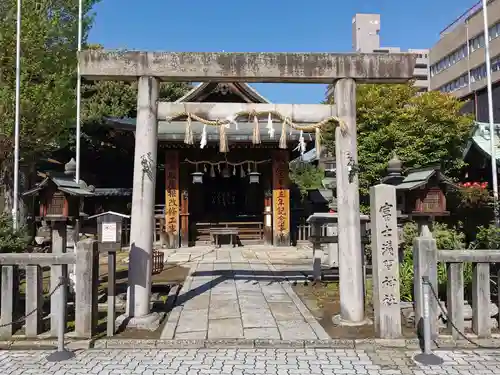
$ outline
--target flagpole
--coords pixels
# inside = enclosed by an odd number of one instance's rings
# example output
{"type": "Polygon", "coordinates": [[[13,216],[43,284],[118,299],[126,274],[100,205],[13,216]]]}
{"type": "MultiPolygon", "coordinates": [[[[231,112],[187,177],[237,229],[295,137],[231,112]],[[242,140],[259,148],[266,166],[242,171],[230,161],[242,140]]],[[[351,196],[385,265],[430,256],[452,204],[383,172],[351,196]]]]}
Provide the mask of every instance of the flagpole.
{"type": "MultiPolygon", "coordinates": [[[[81,166],[80,155],[81,143],[80,145],[81,135],[81,82],[80,65],[77,60],[77,84],[76,91],[77,89],[76,108],[76,169],[76,179],[77,184],[80,180],[80,170],[81,166]]],[[[82,46],[82,41],[83,5],[83,0],[79,0],[78,19],[78,52],[81,52],[82,46]]]]}
{"type": "Polygon", "coordinates": [[[14,180],[13,203],[12,216],[14,229],[18,229],[19,227],[18,209],[19,201],[19,169],[20,147],[20,84],[21,76],[20,78],[21,58],[21,4],[22,0],[17,0],[17,14],[16,37],[16,75],[15,98],[15,118],[14,141],[14,180]]]}
{"type": "Polygon", "coordinates": [[[488,115],[489,120],[490,140],[491,163],[494,207],[494,216],[497,227],[499,225],[498,196],[498,187],[496,151],[497,146],[496,141],[496,132],[493,113],[492,90],[491,65],[490,52],[489,29],[487,7],[488,0],[482,0],[484,28],[485,48],[485,52],[487,84],[488,115]]]}

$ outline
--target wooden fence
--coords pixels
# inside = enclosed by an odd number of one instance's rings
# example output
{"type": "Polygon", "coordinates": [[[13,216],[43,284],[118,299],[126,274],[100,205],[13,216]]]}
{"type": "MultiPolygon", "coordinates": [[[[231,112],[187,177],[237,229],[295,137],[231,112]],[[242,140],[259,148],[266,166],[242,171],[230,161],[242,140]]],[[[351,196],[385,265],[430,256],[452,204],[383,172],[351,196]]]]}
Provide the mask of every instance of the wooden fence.
{"type": "MultiPolygon", "coordinates": [[[[500,262],[500,250],[440,250],[437,254],[437,260],[446,264],[447,276],[447,303],[448,327],[451,331],[454,338],[460,338],[460,332],[465,332],[464,303],[465,305],[464,292],[465,285],[464,280],[464,267],[466,263],[472,263],[472,329],[475,334],[481,337],[490,337],[492,328],[491,313],[490,266],[494,263],[500,262]]],[[[500,282],[500,273],[496,278],[500,282]]]]}
{"type": "Polygon", "coordinates": [[[60,316],[70,316],[74,314],[74,329],[76,337],[85,338],[91,338],[97,328],[97,298],[98,258],[97,241],[85,240],[76,244],[74,253],[53,254],[31,253],[14,254],[10,253],[0,255],[1,275],[0,338],[5,339],[11,338],[15,332],[24,327],[24,337],[35,337],[49,330],[51,338],[57,336],[60,316]],[[76,282],[75,289],[74,312],[67,312],[67,292],[69,283],[68,274],[68,265],[75,267],[75,276],[76,282]],[[46,317],[50,315],[49,327],[43,324],[46,317]],[[24,270],[25,278],[21,282],[20,273],[24,270]],[[24,307],[19,303],[24,296],[24,307]],[[48,301],[50,309],[45,309],[48,301]]]}
{"type": "MultiPolygon", "coordinates": [[[[435,338],[439,333],[438,316],[443,314],[453,338],[458,339],[464,334],[466,328],[465,309],[465,274],[466,268],[472,268],[472,281],[471,286],[472,330],[477,336],[486,338],[491,336],[492,326],[492,304],[490,270],[495,268],[491,266],[500,261],[500,250],[437,250],[435,239],[428,233],[416,238],[413,246],[415,306],[415,320],[417,324],[422,319],[424,307],[422,276],[429,277],[431,288],[430,299],[431,333],[435,338]],[[446,304],[439,301],[439,289],[438,281],[439,263],[446,265],[446,304]]],[[[500,281],[500,275],[495,275],[496,281],[500,281]]]]}

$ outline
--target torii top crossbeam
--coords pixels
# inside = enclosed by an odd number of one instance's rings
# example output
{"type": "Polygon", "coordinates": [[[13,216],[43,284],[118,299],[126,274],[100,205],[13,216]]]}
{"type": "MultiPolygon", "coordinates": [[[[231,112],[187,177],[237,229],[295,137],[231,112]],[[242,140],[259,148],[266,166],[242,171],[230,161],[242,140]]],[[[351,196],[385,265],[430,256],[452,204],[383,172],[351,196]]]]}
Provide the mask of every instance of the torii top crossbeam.
{"type": "Polygon", "coordinates": [[[158,52],[87,50],[79,53],[79,60],[81,75],[88,79],[134,80],[141,76],[153,76],[165,81],[205,82],[210,81],[226,82],[307,83],[331,83],[336,79],[351,78],[360,83],[403,83],[412,78],[416,59],[415,54],[405,53],[396,53],[392,54],[378,53],[365,54],[357,53],[233,53],[211,52],[158,52]]]}

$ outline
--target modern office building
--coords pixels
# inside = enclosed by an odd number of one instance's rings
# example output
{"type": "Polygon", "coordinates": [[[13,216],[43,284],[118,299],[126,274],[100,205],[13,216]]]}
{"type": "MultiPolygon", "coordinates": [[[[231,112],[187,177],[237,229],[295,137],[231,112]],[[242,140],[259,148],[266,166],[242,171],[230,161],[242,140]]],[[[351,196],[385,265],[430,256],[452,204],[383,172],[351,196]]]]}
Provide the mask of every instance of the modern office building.
{"type": "MultiPolygon", "coordinates": [[[[357,13],[352,20],[352,47],[354,51],[362,53],[370,53],[374,52],[385,53],[399,53],[403,51],[398,47],[381,47],[380,38],[380,29],[381,25],[380,18],[380,14],[363,14],[357,13]]],[[[409,49],[408,52],[417,54],[417,60],[414,74],[415,84],[421,92],[429,90],[428,50],[424,49],[409,49]]]]}
{"type": "MultiPolygon", "coordinates": [[[[441,32],[439,41],[430,49],[430,89],[449,93],[467,101],[463,111],[474,113],[477,121],[488,122],[488,108],[487,101],[484,24],[481,0],[471,8],[454,21],[441,32]]],[[[488,7],[489,39],[493,90],[494,122],[500,122],[500,0],[489,0],[488,7]]]]}

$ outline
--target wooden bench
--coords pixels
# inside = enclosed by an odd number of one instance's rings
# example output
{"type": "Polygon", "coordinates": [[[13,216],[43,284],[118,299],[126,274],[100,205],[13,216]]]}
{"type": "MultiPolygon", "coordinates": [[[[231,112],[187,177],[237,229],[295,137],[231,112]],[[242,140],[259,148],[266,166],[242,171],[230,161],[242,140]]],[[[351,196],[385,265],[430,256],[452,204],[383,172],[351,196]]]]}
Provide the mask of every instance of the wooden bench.
{"type": "Polygon", "coordinates": [[[230,237],[230,245],[232,245],[232,247],[236,247],[236,242],[239,232],[238,228],[231,227],[231,228],[227,227],[229,228],[211,228],[209,231],[211,238],[212,238],[216,248],[220,248],[221,247],[220,242],[220,236],[223,235],[229,235],[230,237]]]}
{"type": "Polygon", "coordinates": [[[238,231],[238,237],[240,241],[245,241],[258,242],[263,240],[263,233],[264,231],[262,222],[252,222],[240,221],[238,222],[226,222],[210,223],[206,222],[202,223],[196,223],[196,241],[205,242],[211,241],[213,238],[210,233],[210,230],[215,229],[232,229],[236,228],[238,231]]]}

